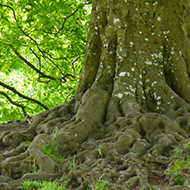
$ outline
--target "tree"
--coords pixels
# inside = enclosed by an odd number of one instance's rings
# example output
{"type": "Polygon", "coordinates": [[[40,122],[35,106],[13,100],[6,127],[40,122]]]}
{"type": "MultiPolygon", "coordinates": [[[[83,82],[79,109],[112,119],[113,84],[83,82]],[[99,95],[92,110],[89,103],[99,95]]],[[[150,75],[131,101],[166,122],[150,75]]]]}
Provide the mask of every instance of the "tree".
{"type": "Polygon", "coordinates": [[[82,73],[76,95],[71,101],[40,114],[34,116],[31,124],[27,124],[21,121],[2,125],[1,145],[6,151],[1,156],[1,173],[3,180],[20,179],[30,179],[53,180],[58,178],[62,180],[68,179],[67,186],[71,189],[95,189],[94,180],[106,178],[112,180],[107,183],[111,189],[171,189],[188,188],[189,147],[189,112],[190,108],[189,83],[189,58],[188,51],[190,47],[189,42],[189,0],[176,2],[171,0],[165,1],[134,1],[130,0],[116,1],[109,0],[105,1],[93,0],[91,18],[89,25],[88,36],[82,73]],[[26,173],[31,171],[31,164],[39,169],[39,173],[26,173]],[[31,142],[26,150],[24,140],[31,142]],[[14,149],[8,147],[15,145],[14,149]]]}

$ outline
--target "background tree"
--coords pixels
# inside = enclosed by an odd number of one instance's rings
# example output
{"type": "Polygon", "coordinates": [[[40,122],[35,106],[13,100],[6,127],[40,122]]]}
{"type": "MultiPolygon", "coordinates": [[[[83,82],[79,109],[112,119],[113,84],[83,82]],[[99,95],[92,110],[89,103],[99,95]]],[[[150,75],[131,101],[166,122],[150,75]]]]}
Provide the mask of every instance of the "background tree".
{"type": "Polygon", "coordinates": [[[2,125],[3,132],[1,136],[3,151],[9,150],[12,144],[15,148],[2,154],[1,174],[4,181],[14,179],[29,180],[40,179],[59,179],[63,181],[67,179],[67,187],[71,189],[95,189],[94,179],[111,179],[108,183],[111,189],[172,189],[189,188],[189,176],[188,169],[190,160],[189,151],[189,121],[190,117],[189,94],[189,7],[190,1],[180,0],[176,2],[172,0],[166,1],[151,1],[141,0],[137,1],[129,0],[117,1],[109,0],[105,1],[93,0],[91,18],[89,25],[84,64],[76,96],[69,102],[42,113],[34,116],[31,124],[20,122],[2,125]],[[25,174],[31,171],[31,161],[37,168],[40,173],[25,174]],[[23,141],[27,138],[31,143],[26,147],[23,141]]]}
{"type": "Polygon", "coordinates": [[[52,108],[69,100],[75,94],[81,68],[81,62],[84,58],[84,53],[86,40],[87,22],[89,18],[89,10],[87,1],[78,1],[74,0],[66,1],[14,1],[1,1],[0,20],[0,73],[1,71],[0,79],[0,106],[1,110],[0,117],[1,122],[17,119],[24,119],[26,114],[33,115],[52,108]]]}

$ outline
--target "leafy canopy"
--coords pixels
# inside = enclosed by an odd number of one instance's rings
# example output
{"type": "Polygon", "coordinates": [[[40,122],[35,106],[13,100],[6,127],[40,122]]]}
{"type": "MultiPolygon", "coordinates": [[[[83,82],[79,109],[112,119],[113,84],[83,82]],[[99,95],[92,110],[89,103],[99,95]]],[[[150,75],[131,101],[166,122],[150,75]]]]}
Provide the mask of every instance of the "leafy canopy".
{"type": "Polygon", "coordinates": [[[90,2],[83,0],[14,0],[1,0],[0,3],[0,123],[8,120],[23,119],[26,114],[33,115],[61,104],[70,99],[75,93],[81,69],[81,63],[83,62],[87,33],[88,22],[90,15],[90,2]]]}

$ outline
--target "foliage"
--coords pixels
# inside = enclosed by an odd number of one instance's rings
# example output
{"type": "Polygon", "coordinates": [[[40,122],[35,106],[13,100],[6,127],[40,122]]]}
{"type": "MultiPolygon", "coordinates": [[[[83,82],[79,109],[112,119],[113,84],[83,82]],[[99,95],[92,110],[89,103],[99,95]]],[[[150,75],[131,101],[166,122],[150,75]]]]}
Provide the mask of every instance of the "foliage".
{"type": "Polygon", "coordinates": [[[61,184],[61,185],[56,181],[53,182],[47,181],[40,182],[36,181],[24,181],[22,184],[22,185],[24,189],[28,189],[32,188],[40,190],[53,190],[51,189],[60,190],[64,190],[66,188],[65,185],[66,183],[61,184]]]}
{"type": "Polygon", "coordinates": [[[190,146],[190,144],[189,143],[185,145],[185,147],[189,152],[190,146]]]}
{"type": "Polygon", "coordinates": [[[81,63],[83,62],[86,39],[86,34],[90,12],[90,2],[83,0],[66,0],[62,1],[58,0],[54,1],[46,0],[48,1],[38,0],[34,1],[26,0],[27,1],[19,0],[2,0],[0,3],[0,86],[0,123],[9,120],[20,119],[24,119],[24,114],[33,115],[61,104],[70,99],[75,94],[81,69],[81,63]]]}
{"type": "Polygon", "coordinates": [[[29,162],[31,173],[39,173],[40,171],[36,163],[36,161],[37,157],[33,158],[35,159],[31,159],[30,157],[29,162]]]}
{"type": "Polygon", "coordinates": [[[95,189],[98,190],[109,190],[109,188],[107,184],[108,180],[106,179],[102,179],[95,182],[95,189]]]}
{"type": "MultiPolygon", "coordinates": [[[[20,185],[22,185],[24,189],[29,189],[33,188],[31,189],[46,190],[53,190],[51,189],[58,190],[62,190],[66,189],[67,180],[60,184],[58,181],[51,182],[49,181],[41,181],[43,182],[37,181],[33,181],[27,180],[29,181],[25,181],[20,185]]],[[[107,184],[108,180],[106,179],[100,179],[102,180],[95,181],[95,189],[98,190],[108,190],[110,189],[107,184]]]]}
{"type": "Polygon", "coordinates": [[[175,180],[178,185],[183,185],[184,183],[184,179],[180,176],[175,179],[175,180]]]}
{"type": "Polygon", "coordinates": [[[188,155],[189,149],[189,143],[185,143],[184,148],[180,147],[174,149],[174,154],[175,160],[172,164],[170,168],[169,173],[173,174],[174,175],[179,175],[181,170],[184,169],[188,169],[190,164],[190,156],[188,155]]]}
{"type": "Polygon", "coordinates": [[[72,161],[68,160],[69,166],[68,165],[68,170],[76,169],[75,154],[72,159],[72,161]]]}
{"type": "Polygon", "coordinates": [[[58,131],[58,129],[59,128],[55,127],[55,131],[54,132],[51,136],[52,138],[50,142],[49,143],[45,143],[44,148],[43,147],[42,151],[55,161],[55,159],[58,163],[62,164],[63,162],[64,156],[63,156],[60,154],[59,153],[58,149],[60,145],[55,141],[56,136],[58,131]]]}
{"type": "Polygon", "coordinates": [[[24,189],[35,188],[36,189],[40,187],[40,183],[37,181],[24,181],[22,184],[24,189]]]}
{"type": "Polygon", "coordinates": [[[179,173],[181,169],[188,169],[189,167],[190,161],[190,157],[187,157],[187,159],[184,158],[178,159],[174,162],[172,170],[173,170],[173,172],[178,174],[179,173]]]}
{"type": "Polygon", "coordinates": [[[101,149],[98,149],[98,158],[103,158],[103,154],[101,149]]]}
{"type": "Polygon", "coordinates": [[[182,149],[178,148],[174,149],[174,153],[177,157],[178,156],[182,155],[182,149]]]}
{"type": "Polygon", "coordinates": [[[183,185],[185,182],[187,178],[185,177],[187,177],[185,173],[189,168],[190,163],[189,148],[189,143],[183,143],[185,144],[180,144],[182,145],[178,147],[173,150],[173,156],[174,160],[171,164],[170,166],[165,172],[170,175],[175,176],[175,181],[177,185],[183,185]]]}

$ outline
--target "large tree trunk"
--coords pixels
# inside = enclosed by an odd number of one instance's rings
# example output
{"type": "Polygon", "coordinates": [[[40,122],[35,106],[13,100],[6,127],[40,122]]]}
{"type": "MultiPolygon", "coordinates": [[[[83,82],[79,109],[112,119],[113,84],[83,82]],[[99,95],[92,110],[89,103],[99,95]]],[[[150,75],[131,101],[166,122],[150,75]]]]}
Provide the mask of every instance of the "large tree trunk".
{"type": "MultiPolygon", "coordinates": [[[[144,0],[93,0],[92,12],[86,49],[86,55],[77,94],[75,98],[70,102],[33,117],[33,121],[27,129],[27,124],[16,121],[12,123],[1,125],[1,154],[0,158],[1,164],[1,182],[22,179],[70,179],[66,186],[71,189],[83,189],[88,188],[95,189],[94,181],[104,177],[111,180],[108,184],[111,189],[182,189],[188,188],[189,173],[187,168],[174,169],[176,160],[180,159],[189,165],[188,156],[188,149],[190,125],[190,85],[189,81],[190,67],[190,57],[188,53],[190,47],[189,32],[190,28],[189,21],[189,0],[148,1],[144,0]],[[43,152],[46,145],[51,145],[53,151],[58,147],[59,154],[65,156],[64,163],[60,163],[43,152]],[[36,165],[40,172],[27,174],[31,169],[31,163],[36,165]],[[72,170],[68,170],[68,165],[75,154],[75,166],[72,170]],[[27,144],[21,141],[32,141],[26,150],[27,144]],[[181,154],[176,156],[176,150],[181,150],[181,154]],[[185,182],[179,185],[179,177],[185,182]]],[[[5,186],[9,183],[1,183],[5,186]]]]}

